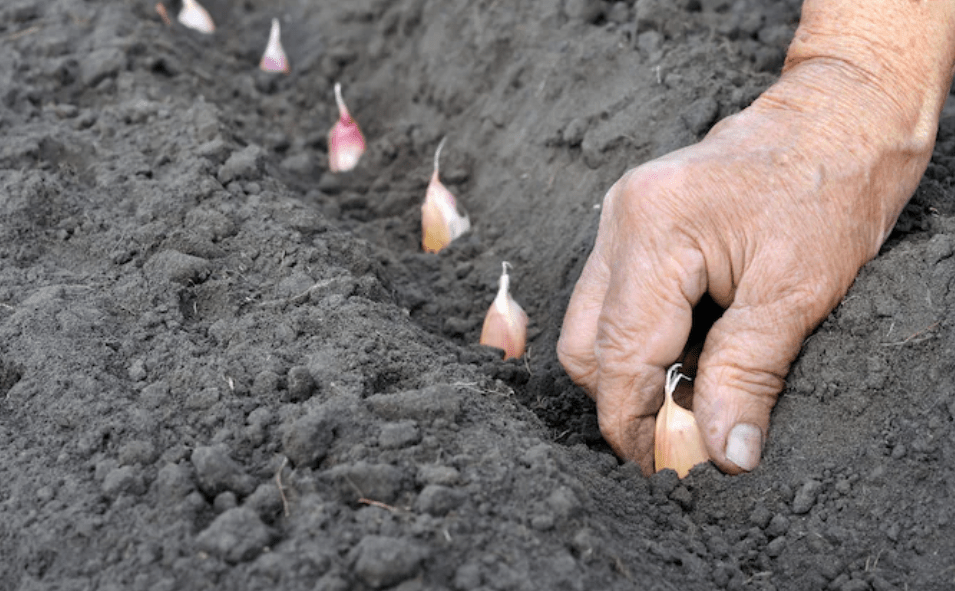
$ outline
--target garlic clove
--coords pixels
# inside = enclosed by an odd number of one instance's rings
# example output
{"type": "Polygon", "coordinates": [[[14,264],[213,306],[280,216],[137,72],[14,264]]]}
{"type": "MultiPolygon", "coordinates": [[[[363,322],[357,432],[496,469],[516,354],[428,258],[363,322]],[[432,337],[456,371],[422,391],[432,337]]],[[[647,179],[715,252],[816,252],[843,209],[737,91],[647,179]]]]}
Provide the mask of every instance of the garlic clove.
{"type": "Polygon", "coordinates": [[[444,137],[437,147],[434,159],[434,171],[426,191],[425,199],[422,205],[422,245],[425,252],[437,253],[447,246],[458,237],[470,229],[470,221],[468,217],[459,213],[455,197],[441,182],[439,176],[439,156],[446,139],[444,137]]]}
{"type": "Polygon", "coordinates": [[[215,26],[213,21],[208,12],[195,0],[183,0],[182,7],[178,15],[178,21],[184,26],[209,35],[215,31],[215,26]]]}
{"type": "Polygon", "coordinates": [[[339,119],[330,131],[328,139],[329,161],[329,167],[332,172],[343,172],[352,170],[357,164],[365,150],[365,140],[357,124],[351,116],[343,100],[340,83],[336,82],[335,87],[336,100],[340,115],[339,119]]]}
{"type": "Polygon", "coordinates": [[[502,262],[503,270],[499,283],[499,289],[495,298],[485,317],[481,335],[480,344],[504,350],[504,359],[519,358],[524,354],[526,343],[526,329],[529,318],[521,307],[509,294],[509,276],[507,272],[510,263],[502,262]]]}
{"type": "Polygon", "coordinates": [[[288,74],[290,71],[290,66],[280,39],[280,26],[278,18],[273,18],[272,20],[270,33],[268,43],[259,65],[260,69],[267,72],[278,72],[288,74]]]}
{"type": "Polygon", "coordinates": [[[678,372],[682,364],[676,363],[667,371],[664,403],[656,418],[655,437],[655,470],[658,471],[669,468],[675,470],[680,478],[685,477],[693,466],[710,460],[695,418],[692,412],[678,405],[673,398],[673,394],[680,379],[686,377],[678,372]]]}
{"type": "Polygon", "coordinates": [[[163,21],[166,26],[171,26],[172,23],[168,15],[168,13],[163,3],[161,1],[155,5],[155,9],[157,13],[163,21]]]}

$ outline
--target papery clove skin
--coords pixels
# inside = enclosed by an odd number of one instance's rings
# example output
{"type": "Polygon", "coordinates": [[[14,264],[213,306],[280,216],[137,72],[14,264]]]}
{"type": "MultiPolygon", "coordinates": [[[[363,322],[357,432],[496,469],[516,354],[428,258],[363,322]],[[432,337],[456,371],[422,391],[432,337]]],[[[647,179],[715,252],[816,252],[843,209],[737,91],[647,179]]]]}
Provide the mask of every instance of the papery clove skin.
{"type": "Polygon", "coordinates": [[[209,13],[195,0],[183,0],[182,7],[178,15],[178,20],[183,26],[207,34],[212,34],[215,30],[215,25],[209,13]]]}
{"type": "Polygon", "coordinates": [[[161,18],[166,26],[171,26],[172,24],[167,11],[163,3],[160,2],[156,4],[155,9],[157,13],[161,18]]]}
{"type": "Polygon", "coordinates": [[[422,247],[426,252],[437,253],[446,247],[455,239],[470,229],[470,221],[467,216],[459,213],[455,197],[441,182],[439,176],[439,160],[441,151],[447,137],[439,143],[435,153],[433,174],[426,191],[425,199],[422,205],[422,247]]]}
{"type": "Polygon", "coordinates": [[[504,350],[504,359],[520,358],[525,352],[528,317],[521,307],[511,296],[509,292],[510,279],[508,273],[509,262],[502,262],[503,272],[499,281],[499,288],[496,296],[485,317],[481,335],[480,344],[504,350]]]}
{"type": "Polygon", "coordinates": [[[333,172],[343,172],[352,170],[357,164],[365,150],[365,140],[358,125],[349,113],[342,96],[340,83],[335,83],[335,94],[340,116],[338,120],[329,132],[328,142],[329,158],[329,169],[333,172]]]}
{"type": "Polygon", "coordinates": [[[665,400],[656,418],[655,435],[655,468],[657,472],[667,468],[675,470],[680,478],[685,477],[693,466],[710,460],[694,415],[691,411],[680,406],[673,400],[673,394],[680,379],[686,377],[678,372],[682,364],[676,363],[667,370],[665,390],[665,400]]]}
{"type": "Polygon", "coordinates": [[[278,18],[273,18],[268,43],[259,65],[261,71],[270,72],[277,72],[287,74],[290,72],[290,66],[280,39],[280,24],[278,18]]]}

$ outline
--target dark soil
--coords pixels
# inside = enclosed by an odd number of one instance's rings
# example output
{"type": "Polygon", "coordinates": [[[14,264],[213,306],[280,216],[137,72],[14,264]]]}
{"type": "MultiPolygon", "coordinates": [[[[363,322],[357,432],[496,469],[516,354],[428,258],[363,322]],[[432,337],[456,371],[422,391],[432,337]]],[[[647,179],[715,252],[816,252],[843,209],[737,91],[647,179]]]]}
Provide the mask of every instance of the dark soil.
{"type": "Polygon", "coordinates": [[[865,268],[844,302],[808,341],[777,407],[762,466],[752,474],[731,478],[705,465],[680,482],[668,471],[647,479],[631,464],[620,464],[599,437],[593,403],[564,376],[554,346],[570,292],[594,239],[602,194],[626,169],[700,138],[716,120],[743,108],[775,79],[798,18],[799,3],[764,0],[643,0],[608,4],[586,0],[269,0],[205,0],[220,29],[212,37],[161,23],[152,0],[3,0],[0,17],[0,590],[360,589],[938,590],[955,587],[955,292],[955,116],[942,119],[937,154],[883,254],[865,268]],[[470,215],[474,229],[438,256],[420,252],[420,210],[434,149],[446,134],[441,176],[470,215]],[[512,292],[532,318],[527,358],[508,362],[476,343],[504,259],[512,263],[512,292]],[[338,80],[370,148],[351,174],[327,174],[326,134],[336,118],[332,88],[338,80]],[[256,69],[273,16],[281,19],[292,75],[266,75],[256,69]]]}

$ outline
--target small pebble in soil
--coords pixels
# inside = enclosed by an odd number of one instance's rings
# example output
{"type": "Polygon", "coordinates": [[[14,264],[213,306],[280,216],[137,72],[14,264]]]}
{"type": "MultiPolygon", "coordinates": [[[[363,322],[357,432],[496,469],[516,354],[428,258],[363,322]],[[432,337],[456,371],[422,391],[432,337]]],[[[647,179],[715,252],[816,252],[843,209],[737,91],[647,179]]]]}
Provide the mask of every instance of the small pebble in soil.
{"type": "Polygon", "coordinates": [[[578,117],[571,120],[564,128],[562,132],[562,140],[569,146],[579,146],[581,143],[588,128],[587,120],[583,118],[578,117]]]}
{"type": "Polygon", "coordinates": [[[83,84],[91,87],[95,86],[108,77],[114,76],[121,70],[126,69],[127,59],[127,53],[118,47],[109,47],[95,50],[86,54],[79,64],[80,78],[83,84]]]}
{"type": "Polygon", "coordinates": [[[759,504],[754,509],[749,518],[749,522],[761,528],[766,528],[773,516],[772,513],[765,505],[759,504]]]}
{"type": "Polygon", "coordinates": [[[157,460],[158,454],[152,443],[142,440],[133,440],[126,443],[120,448],[118,457],[120,465],[136,465],[134,464],[147,465],[157,460]]]}
{"type": "Polygon", "coordinates": [[[232,153],[225,163],[221,166],[216,177],[223,186],[234,180],[241,179],[256,178],[260,167],[260,161],[265,153],[259,146],[252,144],[241,150],[232,153]]]}
{"type": "Polygon", "coordinates": [[[870,583],[874,591],[898,591],[898,587],[887,581],[882,577],[876,574],[871,574],[870,583]]]}
{"type": "Polygon", "coordinates": [[[482,583],[482,569],[481,565],[475,562],[467,562],[459,567],[455,572],[454,581],[454,588],[464,591],[468,591],[480,587],[482,583]]]}
{"type": "Polygon", "coordinates": [[[312,171],[315,167],[309,154],[303,152],[286,157],[281,163],[281,167],[291,172],[304,175],[312,171]]]}
{"type": "Polygon", "coordinates": [[[218,388],[213,387],[196,390],[189,393],[186,399],[185,404],[186,408],[192,410],[205,410],[211,408],[220,398],[220,394],[218,388]]]}
{"type": "Polygon", "coordinates": [[[789,519],[784,515],[780,514],[776,514],[771,520],[766,528],[765,532],[768,537],[773,538],[784,535],[788,532],[790,524],[789,519]]]}
{"type": "Polygon", "coordinates": [[[765,551],[767,555],[772,558],[776,558],[782,554],[788,542],[784,536],[780,536],[770,542],[766,545],[765,551]]]}
{"type": "Polygon", "coordinates": [[[421,441],[421,432],[416,421],[400,421],[400,422],[388,423],[384,424],[381,428],[378,440],[379,446],[385,449],[396,449],[411,446],[421,441]]]}
{"type": "Polygon", "coordinates": [[[719,112],[719,105],[715,99],[711,97],[702,97],[689,105],[681,114],[682,119],[691,133],[699,135],[707,131],[715,120],[719,112]]]}
{"type": "Polygon", "coordinates": [[[280,376],[273,371],[265,370],[255,375],[250,392],[251,395],[261,399],[266,397],[278,391],[280,386],[280,376]]]}
{"type": "Polygon", "coordinates": [[[312,412],[296,420],[287,431],[283,441],[283,450],[293,465],[299,467],[314,466],[325,457],[334,439],[334,422],[323,412],[312,412]]]}
{"type": "Polygon", "coordinates": [[[565,486],[561,486],[552,492],[548,497],[546,502],[549,508],[557,515],[563,518],[570,518],[576,515],[581,506],[580,502],[575,493],[569,488],[565,486]]]}
{"type": "Polygon", "coordinates": [[[606,17],[608,21],[619,24],[627,24],[630,20],[630,11],[626,2],[618,1],[612,4],[607,12],[606,17]]]}
{"type": "Polygon", "coordinates": [[[161,380],[144,387],[140,394],[140,400],[146,408],[157,408],[168,400],[170,392],[167,382],[161,380]]]}
{"type": "Polygon", "coordinates": [[[586,563],[596,558],[598,552],[600,548],[600,541],[591,529],[587,528],[583,528],[576,533],[572,540],[572,547],[576,552],[580,560],[586,563]]]}
{"type": "MultiPolygon", "coordinates": [[[[836,588],[840,591],[870,591],[871,589],[870,585],[865,580],[852,578],[844,582],[836,588]]],[[[829,586],[833,588],[833,585],[829,586]]]]}
{"type": "Polygon", "coordinates": [[[652,56],[658,52],[663,42],[663,37],[659,32],[652,30],[644,31],[637,36],[637,45],[641,53],[648,57],[652,56]]]}
{"type": "Polygon", "coordinates": [[[411,539],[371,535],[363,538],[353,552],[357,555],[354,567],[355,574],[367,585],[375,589],[391,586],[414,576],[418,571],[422,562],[430,556],[428,548],[411,539]]]}
{"type": "Polygon", "coordinates": [[[125,466],[116,468],[109,472],[103,481],[102,488],[104,495],[111,498],[117,497],[121,494],[129,494],[138,495],[143,493],[145,489],[142,478],[137,470],[131,466],[125,466]]]}
{"type": "Polygon", "coordinates": [[[434,484],[426,486],[419,494],[415,504],[415,508],[418,512],[422,512],[437,516],[443,516],[460,506],[464,502],[465,498],[464,493],[459,490],[445,486],[434,484]]]}
{"type": "Polygon", "coordinates": [[[312,395],[315,388],[315,383],[307,367],[303,366],[295,366],[289,369],[287,377],[287,381],[288,395],[291,402],[299,402],[309,399],[312,395]]]}
{"type": "Polygon", "coordinates": [[[946,234],[937,234],[930,239],[925,248],[924,260],[927,265],[936,265],[939,261],[952,256],[955,251],[951,237],[946,234]]]}
{"type": "Polygon", "coordinates": [[[237,500],[235,494],[230,491],[227,491],[217,494],[213,502],[213,507],[216,513],[222,513],[237,506],[237,500]]]}
{"type": "Polygon", "coordinates": [[[822,483],[813,479],[806,480],[796,493],[793,500],[792,509],[795,514],[806,514],[815,505],[818,495],[822,488],[822,483]]]}
{"type": "Polygon", "coordinates": [[[456,484],[460,478],[460,472],[455,468],[448,466],[441,466],[427,465],[419,468],[416,477],[416,482],[425,485],[431,484],[450,485],[456,484]]]}
{"type": "Polygon", "coordinates": [[[242,505],[253,509],[265,522],[272,522],[274,518],[280,515],[284,508],[281,494],[277,485],[273,482],[267,482],[259,485],[256,489],[245,501],[242,505]]]}
{"type": "Polygon", "coordinates": [[[272,534],[252,509],[244,507],[236,507],[226,511],[220,515],[203,531],[196,537],[196,545],[199,550],[233,563],[241,562],[252,558],[271,542],[272,534]]]}
{"type": "Polygon", "coordinates": [[[555,518],[553,514],[548,512],[544,512],[533,516],[530,521],[530,524],[532,528],[538,531],[547,531],[553,529],[555,522],[555,518]]]}
{"type": "Polygon", "coordinates": [[[224,445],[196,447],[191,456],[191,460],[196,470],[197,479],[200,487],[207,495],[214,496],[229,489],[243,496],[250,494],[255,488],[255,480],[247,474],[241,466],[230,457],[224,445]]]}
{"type": "Polygon", "coordinates": [[[669,498],[680,506],[683,510],[688,511],[692,510],[693,506],[693,497],[691,492],[683,485],[679,485],[670,493],[669,498]]]}
{"type": "Polygon", "coordinates": [[[313,591],[347,591],[352,588],[347,581],[336,575],[330,573],[321,577],[316,583],[313,591]]]}
{"type": "Polygon", "coordinates": [[[356,502],[360,497],[386,503],[391,503],[402,489],[403,474],[400,469],[388,464],[370,464],[363,462],[358,462],[354,464],[344,464],[335,466],[322,473],[322,477],[328,479],[337,484],[341,498],[347,502],[356,502]]]}
{"type": "Polygon", "coordinates": [[[412,419],[423,422],[429,422],[439,417],[453,423],[461,411],[462,396],[460,392],[450,385],[436,385],[417,390],[410,390],[387,395],[379,394],[368,397],[366,401],[374,412],[383,418],[391,420],[404,419],[412,419]]]}
{"type": "Polygon", "coordinates": [[[679,484],[679,477],[675,471],[671,469],[665,469],[655,473],[649,478],[653,496],[660,496],[667,497],[679,484]]]}
{"type": "Polygon", "coordinates": [[[127,371],[128,374],[131,379],[138,382],[143,380],[148,376],[142,359],[136,359],[129,367],[127,371]]]}
{"type": "Polygon", "coordinates": [[[604,11],[604,4],[603,0],[565,0],[564,7],[565,13],[569,19],[581,21],[587,23],[592,23],[602,16],[604,11]]]}
{"type": "Polygon", "coordinates": [[[161,468],[158,473],[154,485],[159,499],[165,503],[176,504],[195,490],[195,485],[190,471],[185,465],[170,463],[161,468]]]}
{"type": "Polygon", "coordinates": [[[144,270],[148,276],[162,277],[170,281],[183,284],[198,283],[205,279],[210,271],[209,261],[205,259],[169,249],[162,251],[151,257],[144,265],[144,270]]]}

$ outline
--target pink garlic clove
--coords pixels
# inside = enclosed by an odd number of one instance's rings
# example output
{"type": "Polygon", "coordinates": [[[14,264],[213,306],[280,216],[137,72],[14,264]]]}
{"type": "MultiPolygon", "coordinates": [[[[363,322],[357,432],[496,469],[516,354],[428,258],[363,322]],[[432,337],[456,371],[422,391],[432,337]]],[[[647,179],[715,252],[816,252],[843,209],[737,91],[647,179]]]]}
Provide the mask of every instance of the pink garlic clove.
{"type": "Polygon", "coordinates": [[[437,147],[434,159],[434,171],[426,191],[425,199],[422,205],[422,245],[425,252],[437,253],[447,246],[458,237],[470,229],[469,217],[458,212],[455,196],[441,183],[439,176],[439,160],[441,151],[446,139],[444,137],[437,147]]]}
{"type": "Polygon", "coordinates": [[[329,167],[332,172],[343,172],[351,170],[356,166],[365,150],[365,140],[358,125],[351,116],[343,100],[340,83],[335,83],[335,89],[336,101],[339,109],[340,117],[329,133],[328,142],[329,167]]]}
{"type": "Polygon", "coordinates": [[[499,289],[495,298],[486,315],[481,334],[480,344],[497,348],[504,350],[504,359],[519,358],[524,354],[526,343],[526,330],[528,318],[521,306],[512,298],[509,292],[509,277],[507,270],[509,263],[503,262],[503,271],[499,283],[499,289]]]}

